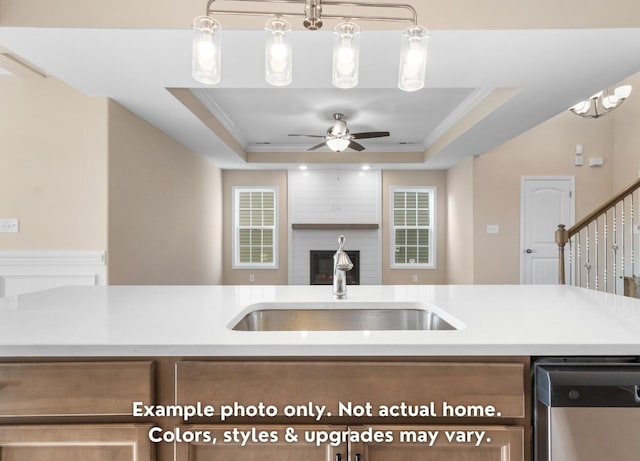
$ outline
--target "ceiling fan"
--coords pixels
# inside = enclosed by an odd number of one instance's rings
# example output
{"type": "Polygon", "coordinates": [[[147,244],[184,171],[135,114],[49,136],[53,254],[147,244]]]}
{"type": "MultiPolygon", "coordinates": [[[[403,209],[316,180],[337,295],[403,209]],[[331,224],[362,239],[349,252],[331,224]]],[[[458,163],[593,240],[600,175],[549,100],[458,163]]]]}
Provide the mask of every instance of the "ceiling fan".
{"type": "Polygon", "coordinates": [[[354,133],[350,133],[343,113],[334,113],[333,116],[335,122],[327,131],[327,135],[291,134],[288,136],[300,136],[318,138],[324,138],[324,141],[308,149],[309,152],[320,148],[326,145],[334,152],[341,152],[348,148],[358,151],[362,151],[366,148],[354,140],[359,139],[385,137],[391,134],[387,131],[366,132],[354,133]]]}

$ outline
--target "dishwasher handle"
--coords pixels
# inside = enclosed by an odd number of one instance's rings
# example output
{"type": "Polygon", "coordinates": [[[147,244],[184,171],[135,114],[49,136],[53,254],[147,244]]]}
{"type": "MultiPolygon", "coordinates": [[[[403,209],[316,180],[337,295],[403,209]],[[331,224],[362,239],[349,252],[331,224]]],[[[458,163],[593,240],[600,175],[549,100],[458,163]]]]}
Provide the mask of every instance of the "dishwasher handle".
{"type": "Polygon", "coordinates": [[[638,398],[638,385],[618,386],[595,386],[581,385],[579,386],[556,386],[552,393],[550,406],[557,407],[640,407],[640,398],[638,398]]]}
{"type": "Polygon", "coordinates": [[[548,367],[544,366],[536,368],[536,399],[547,406],[560,407],[636,407],[640,408],[640,366],[631,366],[577,367],[573,366],[563,367],[554,366],[548,367]]]}

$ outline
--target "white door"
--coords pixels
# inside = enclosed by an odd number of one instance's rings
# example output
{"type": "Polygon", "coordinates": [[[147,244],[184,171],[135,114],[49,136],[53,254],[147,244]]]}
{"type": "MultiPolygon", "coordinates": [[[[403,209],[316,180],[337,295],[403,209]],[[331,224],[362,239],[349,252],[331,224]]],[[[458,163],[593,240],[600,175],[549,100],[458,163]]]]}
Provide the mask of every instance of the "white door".
{"type": "Polygon", "coordinates": [[[558,248],[555,242],[555,230],[559,224],[565,224],[568,229],[574,222],[574,177],[522,177],[521,209],[521,283],[528,284],[558,284],[558,248]]]}

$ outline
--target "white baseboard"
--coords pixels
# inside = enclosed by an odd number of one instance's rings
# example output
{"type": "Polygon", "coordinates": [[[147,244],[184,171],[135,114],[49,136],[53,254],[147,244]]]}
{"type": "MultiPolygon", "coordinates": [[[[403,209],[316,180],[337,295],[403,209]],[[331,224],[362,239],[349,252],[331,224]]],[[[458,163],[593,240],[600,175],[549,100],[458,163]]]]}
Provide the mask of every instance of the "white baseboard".
{"type": "Polygon", "coordinates": [[[104,251],[0,251],[0,297],[7,297],[47,289],[64,286],[85,286],[106,285],[107,281],[106,262],[106,256],[104,251]]]}

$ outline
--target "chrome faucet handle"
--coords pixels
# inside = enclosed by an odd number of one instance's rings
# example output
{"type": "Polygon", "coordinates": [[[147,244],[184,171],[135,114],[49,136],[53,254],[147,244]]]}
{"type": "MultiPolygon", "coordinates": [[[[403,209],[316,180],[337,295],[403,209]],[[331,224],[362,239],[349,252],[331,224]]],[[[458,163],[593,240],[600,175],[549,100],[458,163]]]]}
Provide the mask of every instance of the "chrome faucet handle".
{"type": "Polygon", "coordinates": [[[342,271],[348,271],[353,268],[353,264],[348,255],[343,249],[345,243],[345,239],[344,235],[340,235],[338,240],[339,244],[339,248],[335,256],[335,268],[342,271]]]}

